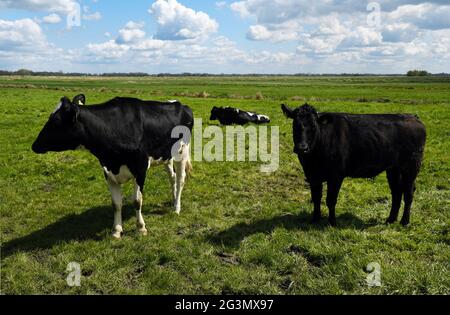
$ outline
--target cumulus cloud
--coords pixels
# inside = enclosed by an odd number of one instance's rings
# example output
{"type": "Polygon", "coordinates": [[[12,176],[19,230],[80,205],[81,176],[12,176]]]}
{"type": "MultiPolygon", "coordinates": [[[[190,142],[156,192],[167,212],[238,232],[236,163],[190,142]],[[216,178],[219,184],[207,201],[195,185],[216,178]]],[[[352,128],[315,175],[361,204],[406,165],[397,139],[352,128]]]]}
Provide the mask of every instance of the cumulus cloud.
{"type": "Polygon", "coordinates": [[[97,21],[102,19],[102,16],[100,12],[94,12],[96,13],[91,13],[83,14],[82,18],[85,20],[92,21],[97,21]]]}
{"type": "Polygon", "coordinates": [[[218,23],[213,19],[209,17],[206,13],[199,11],[197,12],[190,8],[184,6],[175,0],[157,0],[152,5],[149,11],[157,22],[157,29],[156,38],[164,40],[183,40],[194,39],[204,37],[218,30],[218,23]]]}
{"type": "Polygon", "coordinates": [[[416,38],[419,34],[417,27],[408,23],[391,23],[393,24],[388,24],[383,27],[382,33],[383,41],[386,42],[410,42],[416,38]]]}
{"type": "Polygon", "coordinates": [[[11,21],[7,20],[0,20],[0,50],[11,52],[14,51],[33,50],[37,51],[49,46],[45,36],[42,31],[41,27],[35,21],[28,19],[23,19],[11,21]]]}
{"type": "Polygon", "coordinates": [[[20,68],[38,69],[45,70],[49,65],[48,60],[52,60],[51,66],[54,66],[60,62],[64,62],[67,54],[62,54],[63,50],[49,43],[39,24],[31,19],[30,18],[15,20],[0,20],[0,63],[4,69],[10,69],[12,70],[20,68]]]}
{"type": "Polygon", "coordinates": [[[129,51],[130,47],[126,45],[119,45],[115,40],[110,40],[104,43],[94,44],[92,43],[87,45],[86,50],[87,48],[87,55],[91,57],[97,61],[101,61],[105,62],[111,59],[118,59],[122,57],[129,51]]]}
{"type": "Polygon", "coordinates": [[[273,24],[265,25],[253,25],[249,27],[247,34],[247,38],[251,40],[257,41],[261,41],[268,40],[274,42],[290,41],[298,39],[302,28],[297,22],[293,21],[288,21],[278,25],[271,25],[273,24]]]}
{"type": "MultiPolygon", "coordinates": [[[[303,0],[237,0],[233,2],[217,1],[214,8],[228,8],[251,24],[240,35],[252,41],[261,41],[257,49],[244,48],[223,34],[215,35],[219,27],[216,21],[207,14],[187,7],[175,0],[153,0],[149,11],[156,23],[156,31],[150,35],[143,22],[130,21],[118,30],[115,36],[112,30],[105,34],[104,42],[90,44],[72,49],[59,49],[48,42],[37,20],[26,19],[13,21],[0,20],[0,63],[5,67],[21,68],[31,64],[31,69],[56,70],[93,71],[107,72],[112,71],[178,72],[247,73],[287,73],[310,72],[316,73],[351,72],[400,73],[418,65],[434,72],[449,71],[450,57],[450,14],[448,0],[376,0],[381,6],[381,24],[373,27],[367,23],[367,17],[371,12],[366,9],[368,1],[352,0],[319,0],[314,2],[303,0]],[[44,60],[53,60],[50,65],[44,60]]],[[[75,1],[65,0],[0,0],[0,8],[5,7],[47,12],[47,16],[41,19],[43,23],[56,23],[56,16],[62,16],[75,1]]],[[[84,8],[84,19],[89,15],[89,9],[84,8]]]]}
{"type": "Polygon", "coordinates": [[[72,12],[78,7],[78,2],[75,0],[0,0],[0,8],[9,8],[36,11],[55,12],[65,14],[72,12]]]}
{"type": "MultiPolygon", "coordinates": [[[[321,28],[322,24],[313,21],[327,21],[330,16],[342,20],[353,19],[353,28],[360,27],[367,27],[367,16],[370,12],[365,1],[349,0],[344,2],[324,0],[312,2],[300,0],[246,0],[232,3],[230,8],[244,18],[252,16],[256,19],[256,25],[251,25],[246,38],[253,40],[289,41],[298,39],[299,27],[307,24],[310,29],[321,28]]],[[[430,30],[450,28],[450,6],[446,0],[431,0],[426,2],[417,0],[396,0],[392,1],[382,0],[378,2],[382,11],[381,21],[384,26],[384,38],[390,41],[399,41],[412,40],[412,35],[408,36],[404,30],[403,26],[407,25],[414,35],[418,35],[417,30],[422,29],[430,30]]],[[[351,32],[346,33],[352,36],[351,32]]]]}
{"type": "Polygon", "coordinates": [[[126,27],[120,30],[119,31],[119,35],[116,41],[119,44],[132,43],[144,38],[146,35],[145,31],[143,30],[144,24],[142,23],[137,23],[133,21],[129,21],[125,26],[126,27]]]}
{"type": "Polygon", "coordinates": [[[411,5],[406,5],[400,6],[396,9],[388,14],[387,17],[390,21],[394,21],[398,23],[408,23],[422,29],[445,29],[450,28],[450,5],[437,5],[429,3],[421,3],[423,4],[411,5]]]}
{"type": "Polygon", "coordinates": [[[222,9],[226,7],[227,7],[227,2],[225,1],[216,1],[216,3],[215,4],[218,9],[222,9]]]}
{"type": "Polygon", "coordinates": [[[47,16],[43,17],[43,22],[47,24],[57,24],[61,22],[62,20],[60,16],[58,14],[54,13],[47,16]]]}

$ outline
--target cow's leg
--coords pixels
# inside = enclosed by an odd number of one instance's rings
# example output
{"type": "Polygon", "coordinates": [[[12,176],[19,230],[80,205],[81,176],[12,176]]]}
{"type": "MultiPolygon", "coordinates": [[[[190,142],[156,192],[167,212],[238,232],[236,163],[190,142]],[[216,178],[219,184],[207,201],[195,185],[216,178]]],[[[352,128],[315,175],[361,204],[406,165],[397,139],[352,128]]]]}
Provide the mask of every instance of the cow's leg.
{"type": "Polygon", "coordinates": [[[120,239],[123,232],[122,221],[122,195],[121,188],[120,184],[117,183],[109,179],[107,181],[108,185],[111,195],[113,207],[115,212],[114,215],[114,219],[113,232],[112,236],[116,239],[120,239]]]}
{"type": "Polygon", "coordinates": [[[147,235],[147,231],[145,223],[142,214],[143,193],[146,177],[147,171],[149,167],[149,159],[144,156],[137,159],[134,167],[132,171],[135,176],[135,197],[136,219],[136,224],[138,233],[142,235],[147,235]]]}
{"type": "Polygon", "coordinates": [[[321,215],[321,203],[323,186],[321,182],[320,184],[315,184],[310,187],[311,188],[312,200],[314,204],[314,211],[313,216],[312,223],[317,223],[320,221],[321,215]]]}
{"type": "Polygon", "coordinates": [[[147,231],[144,219],[143,218],[142,214],[143,196],[142,191],[140,187],[137,182],[138,181],[135,181],[134,194],[134,204],[136,212],[136,224],[138,233],[142,235],[147,235],[147,231]]]}
{"type": "Polygon", "coordinates": [[[401,220],[400,223],[404,226],[408,225],[410,221],[410,213],[413,200],[413,196],[415,189],[415,176],[412,178],[404,178],[403,181],[403,185],[404,203],[405,203],[403,215],[401,220]]]}
{"type": "Polygon", "coordinates": [[[387,170],[387,177],[392,197],[392,205],[389,217],[386,222],[387,224],[391,224],[397,221],[400,207],[401,207],[402,193],[403,189],[402,188],[401,176],[399,168],[395,168],[387,170]]]}
{"type": "Polygon", "coordinates": [[[403,215],[400,223],[404,226],[408,225],[410,221],[410,214],[411,208],[413,201],[413,197],[415,190],[415,182],[420,169],[422,156],[420,155],[413,156],[413,158],[403,165],[403,167],[401,170],[402,183],[403,189],[404,203],[405,203],[403,215]]]}
{"type": "Polygon", "coordinates": [[[177,197],[176,190],[177,192],[176,174],[174,170],[174,168],[173,159],[172,159],[165,165],[166,171],[168,174],[172,192],[172,202],[174,205],[175,207],[176,195],[177,197]]]}
{"type": "Polygon", "coordinates": [[[337,201],[338,196],[342,183],[343,179],[332,179],[334,180],[329,180],[327,183],[327,201],[326,199],[328,210],[329,208],[329,224],[332,226],[336,226],[336,221],[335,208],[337,201]]]}
{"type": "Polygon", "coordinates": [[[175,210],[177,214],[179,214],[181,210],[181,197],[185,182],[186,176],[186,172],[187,160],[183,159],[179,161],[174,162],[176,174],[176,191],[175,206],[175,210]]]}

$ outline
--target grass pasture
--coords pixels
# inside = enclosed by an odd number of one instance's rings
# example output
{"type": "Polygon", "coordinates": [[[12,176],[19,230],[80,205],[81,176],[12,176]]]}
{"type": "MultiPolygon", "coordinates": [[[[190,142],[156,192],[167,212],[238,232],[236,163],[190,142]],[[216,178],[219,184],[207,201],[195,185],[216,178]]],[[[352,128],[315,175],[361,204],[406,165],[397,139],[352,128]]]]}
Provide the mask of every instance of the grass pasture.
{"type": "MultiPolygon", "coordinates": [[[[450,294],[450,82],[449,78],[361,77],[155,78],[68,78],[0,77],[0,170],[1,294],[450,294]],[[54,153],[39,156],[30,151],[32,143],[58,101],[64,95],[71,97],[79,93],[86,94],[88,104],[98,103],[119,95],[159,100],[178,99],[192,108],[196,118],[203,118],[204,126],[209,125],[209,113],[212,106],[233,106],[266,114],[272,118],[272,124],[280,127],[280,168],[270,175],[259,172],[259,163],[194,162],[194,173],[185,186],[180,217],[171,212],[168,179],[162,167],[149,170],[145,189],[143,213],[149,232],[147,237],[136,236],[134,212],[130,202],[126,202],[123,213],[125,234],[121,242],[110,239],[113,216],[109,193],[97,160],[87,152],[54,153]],[[317,226],[309,225],[312,208],[309,191],[300,165],[292,150],[291,122],[282,115],[279,104],[299,105],[306,101],[314,105],[321,111],[343,111],[357,113],[392,113],[401,112],[417,114],[427,127],[428,137],[423,167],[418,179],[410,226],[384,225],[390,209],[390,193],[384,173],[373,180],[345,179],[337,205],[338,228],[329,228],[326,221],[327,209],[323,208],[323,222],[317,226]],[[77,261],[81,267],[81,287],[71,287],[66,284],[67,264],[77,261]],[[381,267],[381,287],[368,287],[366,265],[376,261],[381,267]]],[[[131,195],[132,188],[130,184],[123,190],[126,198],[131,195]]]]}

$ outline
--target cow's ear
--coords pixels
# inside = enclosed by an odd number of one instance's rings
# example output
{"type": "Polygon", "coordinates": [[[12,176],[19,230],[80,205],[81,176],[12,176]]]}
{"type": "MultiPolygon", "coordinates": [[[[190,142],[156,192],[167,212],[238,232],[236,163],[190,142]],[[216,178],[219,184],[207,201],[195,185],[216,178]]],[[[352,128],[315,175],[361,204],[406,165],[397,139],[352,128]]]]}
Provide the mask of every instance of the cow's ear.
{"type": "Polygon", "coordinates": [[[72,101],[73,104],[80,106],[84,106],[86,103],[86,99],[84,94],[80,94],[76,96],[75,96],[72,101]]]}
{"type": "Polygon", "coordinates": [[[71,102],[69,98],[65,97],[64,96],[61,100],[62,115],[63,115],[65,121],[75,123],[78,119],[79,109],[78,105],[75,104],[71,102]]]}
{"type": "Polygon", "coordinates": [[[287,118],[289,118],[293,119],[294,117],[293,110],[286,105],[284,104],[282,104],[281,107],[284,114],[287,118]]]}
{"type": "Polygon", "coordinates": [[[65,112],[69,111],[71,106],[71,102],[69,98],[65,96],[60,99],[61,109],[65,112]]]}

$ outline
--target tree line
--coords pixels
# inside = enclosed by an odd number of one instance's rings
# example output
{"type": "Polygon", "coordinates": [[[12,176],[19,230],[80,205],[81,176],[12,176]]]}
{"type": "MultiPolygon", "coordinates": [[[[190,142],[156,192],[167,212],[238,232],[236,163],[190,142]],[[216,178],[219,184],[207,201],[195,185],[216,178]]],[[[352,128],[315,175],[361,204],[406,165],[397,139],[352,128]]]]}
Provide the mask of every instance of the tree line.
{"type": "MultiPolygon", "coordinates": [[[[84,77],[131,77],[227,77],[231,76],[238,77],[264,77],[287,76],[301,76],[322,77],[357,76],[403,76],[403,74],[381,74],[359,73],[325,74],[298,73],[296,74],[257,74],[253,73],[245,74],[221,74],[199,73],[191,73],[187,72],[175,74],[173,73],[168,73],[150,74],[142,72],[116,73],[105,73],[99,74],[89,73],[67,72],[60,71],[56,72],[44,71],[34,71],[26,69],[21,69],[14,71],[0,70],[0,76],[9,76],[13,75],[20,76],[45,76],[84,77]]],[[[409,76],[450,76],[450,73],[444,73],[432,74],[424,70],[409,70],[406,75],[409,76]]]]}

